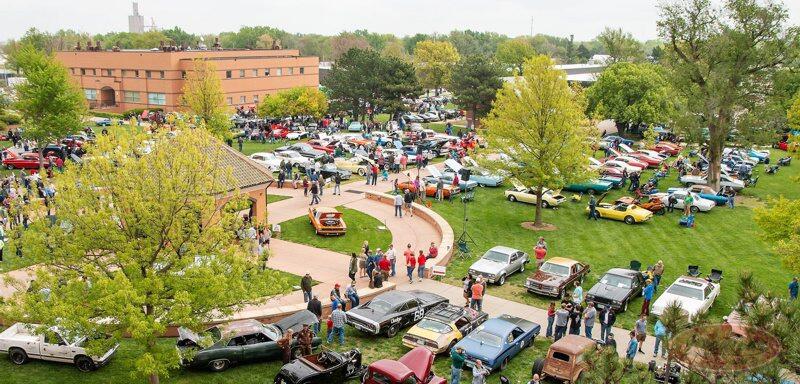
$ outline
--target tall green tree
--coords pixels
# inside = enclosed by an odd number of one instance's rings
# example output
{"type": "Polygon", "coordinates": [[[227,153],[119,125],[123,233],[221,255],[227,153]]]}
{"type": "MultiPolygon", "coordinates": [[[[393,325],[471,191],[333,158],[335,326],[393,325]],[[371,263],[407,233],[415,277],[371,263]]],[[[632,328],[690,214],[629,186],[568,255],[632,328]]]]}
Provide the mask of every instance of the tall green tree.
{"type": "Polygon", "coordinates": [[[589,175],[586,167],[589,149],[586,144],[592,135],[592,129],[584,125],[582,95],[568,86],[565,73],[553,67],[553,62],[546,56],[541,55],[530,59],[524,64],[522,74],[513,81],[506,83],[498,93],[492,109],[484,121],[486,129],[485,136],[490,148],[501,150],[508,156],[509,162],[488,160],[481,160],[490,169],[503,170],[526,185],[530,185],[536,191],[537,199],[534,227],[542,226],[542,194],[545,188],[557,189],[572,182],[588,179],[589,175]]]}
{"type": "Polygon", "coordinates": [[[578,47],[576,51],[576,55],[578,59],[582,62],[586,62],[587,61],[591,58],[591,54],[587,47],[582,43],[578,46],[578,47]]]}
{"type": "Polygon", "coordinates": [[[224,139],[230,136],[230,124],[228,113],[228,107],[225,103],[220,77],[216,71],[216,66],[207,60],[196,59],[193,63],[193,68],[188,73],[182,92],[182,98],[183,102],[191,113],[199,118],[205,128],[218,138],[224,139]]]}
{"type": "Polygon", "coordinates": [[[678,2],[669,2],[660,6],[661,13],[658,28],[660,35],[665,41],[665,58],[661,62],[670,69],[674,86],[687,99],[687,113],[699,117],[696,125],[709,128],[708,157],[710,164],[708,175],[709,183],[714,189],[719,187],[720,163],[727,136],[743,116],[759,108],[772,83],[772,77],[779,67],[794,60],[800,40],[797,29],[788,28],[788,12],[781,4],[774,2],[763,2],[756,0],[727,0],[719,7],[710,0],[689,0],[678,2]]]}
{"type": "MultiPolygon", "coordinates": [[[[35,277],[38,290],[20,291],[4,303],[3,318],[59,326],[69,334],[108,334],[111,338],[89,339],[87,347],[96,353],[126,338],[138,351],[129,368],[133,376],[147,379],[154,384],[178,366],[180,359],[174,346],[157,342],[169,326],[184,326],[197,330],[212,320],[229,317],[244,306],[283,290],[289,283],[272,271],[263,271],[258,258],[251,250],[253,243],[237,238],[237,230],[243,225],[238,212],[246,198],[235,189],[236,184],[226,161],[222,143],[201,130],[184,130],[174,138],[166,134],[146,135],[133,130],[116,130],[110,135],[98,137],[97,142],[87,149],[91,159],[78,167],[68,167],[54,181],[60,197],[52,202],[59,218],[55,226],[44,218],[33,221],[22,237],[26,256],[39,262],[35,277]],[[225,203],[219,203],[218,194],[233,194],[225,203]],[[151,149],[145,156],[141,151],[144,147],[151,149]]],[[[31,218],[41,216],[32,207],[31,218]]]]}
{"type": "Polygon", "coordinates": [[[457,50],[450,42],[426,40],[418,42],[414,50],[414,63],[420,83],[428,89],[434,89],[438,94],[442,86],[448,83],[454,66],[460,60],[460,56],[457,50]]]}
{"type": "Polygon", "coordinates": [[[621,62],[613,64],[604,70],[598,77],[596,82],[586,90],[587,100],[587,115],[599,114],[605,118],[614,119],[618,124],[643,125],[661,124],[669,122],[675,112],[675,101],[676,95],[661,68],[655,65],[646,63],[640,64],[621,62]]]}
{"type": "Polygon", "coordinates": [[[330,42],[332,53],[332,60],[338,60],[346,53],[353,48],[364,50],[371,49],[370,43],[365,37],[349,32],[344,32],[331,38],[330,42]]]}
{"type": "Polygon", "coordinates": [[[656,383],[653,379],[652,374],[642,367],[635,366],[631,366],[625,361],[621,359],[617,351],[611,348],[599,347],[584,352],[583,356],[586,366],[580,377],[576,382],[582,384],[616,384],[629,381],[641,384],[645,384],[656,383]]]}
{"type": "Polygon", "coordinates": [[[65,67],[52,56],[37,49],[31,44],[23,47],[15,53],[15,61],[26,77],[26,81],[16,87],[17,101],[14,106],[22,116],[23,137],[35,141],[39,150],[39,166],[43,168],[44,156],[44,147],[53,142],[57,142],[67,135],[78,131],[81,127],[87,107],[84,93],[70,77],[65,67]]]}
{"type": "Polygon", "coordinates": [[[603,45],[607,54],[611,57],[611,62],[624,62],[641,61],[644,55],[641,43],[636,40],[632,34],[624,32],[620,27],[616,29],[607,27],[596,37],[603,45]]]}
{"type": "Polygon", "coordinates": [[[177,46],[181,46],[182,45],[194,47],[197,43],[199,41],[199,37],[193,34],[188,33],[176,25],[174,28],[163,30],[162,32],[169,40],[177,46]]]}
{"type": "Polygon", "coordinates": [[[262,100],[258,106],[258,115],[262,117],[271,117],[280,118],[292,116],[311,116],[318,119],[328,111],[328,101],[326,96],[320,89],[305,87],[296,87],[291,89],[278,92],[277,94],[271,95],[262,100]]]}
{"type": "Polygon", "coordinates": [[[383,84],[380,71],[382,63],[380,55],[372,49],[361,49],[353,48],[346,52],[334,64],[328,76],[324,80],[322,84],[330,90],[331,110],[350,113],[356,120],[365,115],[367,107],[375,104],[376,95],[383,84]]]}
{"type": "Polygon", "coordinates": [[[663,346],[668,352],[666,361],[667,366],[671,366],[674,358],[672,353],[670,353],[671,342],[673,337],[688,328],[689,324],[689,319],[687,314],[679,302],[675,301],[667,305],[662,313],[659,317],[659,319],[664,326],[666,333],[662,340],[663,346]]]}
{"type": "Polygon", "coordinates": [[[498,45],[495,55],[496,60],[500,63],[507,69],[511,71],[521,71],[523,65],[526,60],[536,55],[536,53],[528,38],[516,38],[514,39],[506,40],[498,45]]]}
{"type": "Polygon", "coordinates": [[[454,69],[449,88],[453,95],[457,104],[470,112],[473,122],[485,116],[490,109],[498,91],[502,86],[503,71],[496,61],[489,57],[480,55],[472,55],[461,59],[454,69]]]}
{"type": "Polygon", "coordinates": [[[789,107],[786,112],[786,117],[787,123],[789,127],[795,130],[800,130],[800,91],[798,91],[789,107]]]}
{"type": "Polygon", "coordinates": [[[482,32],[470,30],[453,30],[447,35],[446,40],[450,42],[461,56],[476,55],[491,55],[496,51],[499,43],[507,39],[507,37],[494,32],[482,32]]]}
{"type": "Polygon", "coordinates": [[[380,61],[379,86],[377,91],[375,103],[377,107],[393,115],[399,112],[406,110],[406,105],[402,99],[414,98],[422,93],[422,88],[417,79],[413,65],[409,62],[401,58],[383,55],[380,61]]]}
{"type": "MultiPolygon", "coordinates": [[[[787,199],[781,196],[780,198],[770,201],[766,207],[756,208],[754,219],[762,231],[760,236],[773,246],[774,251],[781,257],[785,266],[795,273],[800,274],[800,200],[792,199],[787,199]]],[[[791,182],[798,184],[796,180],[791,182]]]]}

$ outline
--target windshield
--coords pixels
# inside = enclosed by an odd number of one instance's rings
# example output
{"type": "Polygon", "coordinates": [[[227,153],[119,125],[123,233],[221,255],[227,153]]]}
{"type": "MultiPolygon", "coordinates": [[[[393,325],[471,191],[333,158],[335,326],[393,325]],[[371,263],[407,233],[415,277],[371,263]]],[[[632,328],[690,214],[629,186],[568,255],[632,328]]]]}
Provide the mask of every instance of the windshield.
{"type": "Polygon", "coordinates": [[[436,333],[443,334],[451,332],[452,328],[448,325],[441,322],[429,319],[424,319],[419,322],[417,326],[425,330],[431,331],[436,333]]]}
{"type": "Polygon", "coordinates": [[[496,347],[500,347],[502,343],[501,337],[487,332],[484,330],[479,330],[479,331],[472,333],[467,336],[468,338],[483,344],[496,347]]]}
{"type": "Polygon", "coordinates": [[[539,270],[545,273],[565,277],[569,275],[569,267],[564,266],[550,263],[546,261],[539,270]]]}
{"type": "Polygon", "coordinates": [[[498,262],[507,263],[510,255],[490,250],[485,253],[482,258],[485,259],[498,262]]]}
{"type": "Polygon", "coordinates": [[[628,277],[621,276],[612,274],[605,274],[602,278],[600,282],[603,284],[620,288],[627,288],[625,289],[631,288],[632,284],[632,279],[628,277]]]}
{"type": "Polygon", "coordinates": [[[213,342],[214,343],[218,342],[221,338],[222,337],[221,332],[218,327],[212,327],[203,332],[200,336],[203,337],[210,337],[213,342]]]}
{"type": "Polygon", "coordinates": [[[368,308],[378,312],[387,313],[393,308],[393,305],[385,301],[381,300],[374,300],[364,306],[364,308],[368,308]]]}
{"type": "Polygon", "coordinates": [[[703,293],[702,289],[694,288],[681,285],[673,285],[668,288],[667,292],[674,295],[680,296],[697,300],[703,300],[703,293]]]}

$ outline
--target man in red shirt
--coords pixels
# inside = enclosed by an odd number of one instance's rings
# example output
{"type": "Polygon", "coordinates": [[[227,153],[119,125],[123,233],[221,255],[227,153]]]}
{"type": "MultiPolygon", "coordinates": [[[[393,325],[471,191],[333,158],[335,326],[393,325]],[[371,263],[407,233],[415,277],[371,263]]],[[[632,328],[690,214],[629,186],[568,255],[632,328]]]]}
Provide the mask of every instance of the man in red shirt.
{"type": "Polygon", "coordinates": [[[424,277],[424,272],[427,258],[424,253],[423,250],[419,250],[419,252],[417,257],[417,261],[418,281],[420,281],[421,282],[424,277]]]}
{"type": "Polygon", "coordinates": [[[484,293],[484,286],[481,277],[478,277],[476,281],[471,288],[472,292],[471,301],[470,307],[478,311],[482,311],[482,301],[484,293]]]}
{"type": "Polygon", "coordinates": [[[411,250],[411,245],[409,244],[407,249],[404,254],[406,260],[407,274],[410,283],[413,283],[413,272],[416,266],[416,259],[414,254],[411,250]]]}
{"type": "Polygon", "coordinates": [[[543,263],[546,256],[547,251],[545,247],[536,246],[534,249],[535,256],[537,264],[537,269],[540,268],[543,263]]]}
{"type": "Polygon", "coordinates": [[[391,264],[387,257],[383,256],[378,262],[378,266],[383,274],[383,280],[388,282],[388,278],[390,273],[391,268],[391,264]]]}

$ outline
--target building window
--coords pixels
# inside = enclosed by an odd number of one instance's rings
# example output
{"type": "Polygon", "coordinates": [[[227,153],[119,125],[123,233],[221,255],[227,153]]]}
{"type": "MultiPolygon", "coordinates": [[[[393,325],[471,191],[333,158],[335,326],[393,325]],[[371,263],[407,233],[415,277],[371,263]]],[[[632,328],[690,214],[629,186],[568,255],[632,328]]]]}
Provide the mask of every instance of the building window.
{"type": "Polygon", "coordinates": [[[139,70],[134,70],[134,74],[136,78],[137,77],[138,79],[139,75],[139,70]]]}
{"type": "Polygon", "coordinates": [[[81,75],[86,75],[86,69],[82,68],[80,70],[81,75]]]}
{"type": "Polygon", "coordinates": [[[276,76],[282,76],[282,68],[276,68],[275,73],[276,76]]]}
{"type": "Polygon", "coordinates": [[[270,76],[270,70],[271,69],[268,68],[264,69],[264,76],[270,76]]]}
{"type": "Polygon", "coordinates": [[[166,97],[164,93],[148,93],[148,104],[155,105],[166,105],[166,97]]]}
{"type": "Polygon", "coordinates": [[[259,96],[257,95],[253,95],[253,103],[256,104],[259,102],[259,96]]]}
{"type": "Polygon", "coordinates": [[[186,71],[181,71],[181,77],[182,79],[186,79],[187,75],[186,71]]]}
{"type": "Polygon", "coordinates": [[[74,75],[75,73],[75,68],[70,68],[71,74],[74,75]]]}
{"type": "Polygon", "coordinates": [[[165,77],[165,71],[159,71],[159,75],[161,79],[164,79],[165,77]]]}
{"type": "Polygon", "coordinates": [[[231,70],[227,70],[226,73],[226,77],[227,79],[231,79],[232,77],[232,72],[231,70]]]}
{"type": "Polygon", "coordinates": [[[246,96],[240,96],[240,102],[241,104],[245,104],[247,102],[246,100],[246,96]]]}
{"type": "Polygon", "coordinates": [[[112,77],[114,76],[113,71],[114,70],[109,69],[105,69],[104,72],[105,76],[112,77]]]}
{"type": "Polygon", "coordinates": [[[132,70],[122,70],[122,76],[125,77],[129,77],[133,75],[132,70]]]}
{"type": "Polygon", "coordinates": [[[84,89],[86,99],[89,100],[97,100],[97,90],[95,89],[84,89]]]}
{"type": "Polygon", "coordinates": [[[139,92],[135,91],[124,91],[124,101],[128,103],[138,103],[140,100],[140,96],[139,92]]]}
{"type": "Polygon", "coordinates": [[[151,71],[147,70],[149,71],[145,71],[146,78],[152,78],[152,74],[151,71]]]}
{"type": "Polygon", "coordinates": [[[239,77],[241,78],[245,77],[245,70],[239,70],[239,77]]]}
{"type": "Polygon", "coordinates": [[[300,67],[299,70],[299,74],[301,74],[301,75],[305,73],[304,69],[305,71],[305,68],[304,67],[300,67]]]}
{"type": "Polygon", "coordinates": [[[286,68],[286,75],[293,75],[293,68],[289,67],[291,68],[286,68]]]}
{"type": "Polygon", "coordinates": [[[228,97],[227,96],[226,101],[228,105],[232,105],[233,103],[233,99],[232,97],[228,97]]]}

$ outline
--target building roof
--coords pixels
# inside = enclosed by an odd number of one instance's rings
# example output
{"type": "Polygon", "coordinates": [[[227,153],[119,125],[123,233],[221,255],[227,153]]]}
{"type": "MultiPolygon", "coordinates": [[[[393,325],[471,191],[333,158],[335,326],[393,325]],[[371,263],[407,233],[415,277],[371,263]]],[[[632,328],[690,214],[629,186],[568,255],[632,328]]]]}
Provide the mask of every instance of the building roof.
{"type": "Polygon", "coordinates": [[[231,168],[232,176],[234,178],[236,185],[230,187],[229,192],[237,188],[241,190],[259,186],[267,187],[275,180],[269,170],[241,153],[226,145],[222,144],[220,162],[222,166],[231,168]]]}

